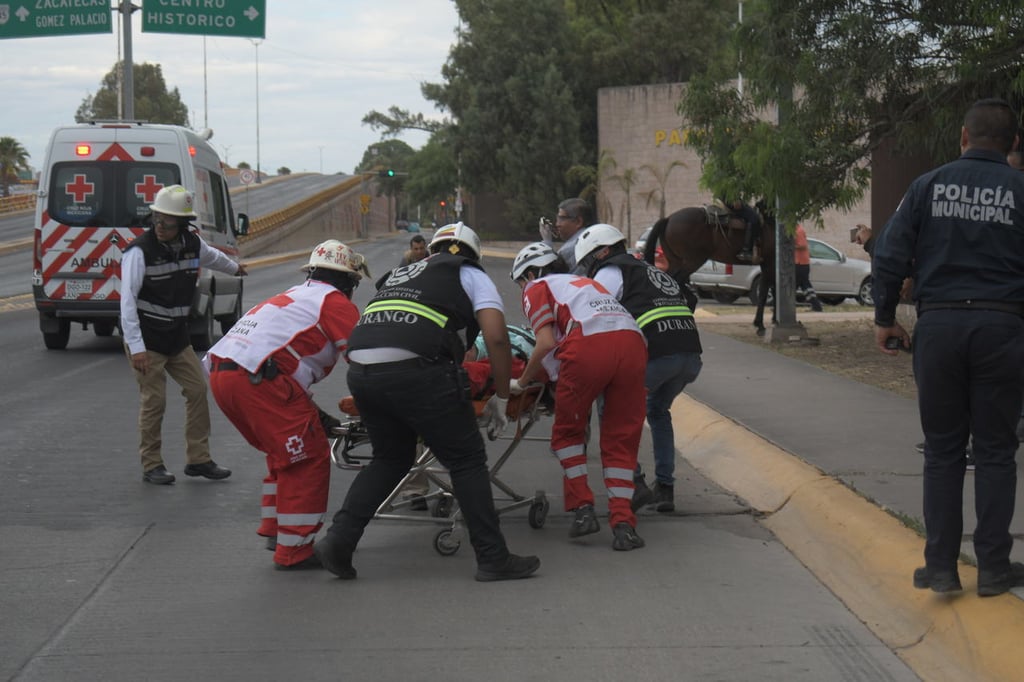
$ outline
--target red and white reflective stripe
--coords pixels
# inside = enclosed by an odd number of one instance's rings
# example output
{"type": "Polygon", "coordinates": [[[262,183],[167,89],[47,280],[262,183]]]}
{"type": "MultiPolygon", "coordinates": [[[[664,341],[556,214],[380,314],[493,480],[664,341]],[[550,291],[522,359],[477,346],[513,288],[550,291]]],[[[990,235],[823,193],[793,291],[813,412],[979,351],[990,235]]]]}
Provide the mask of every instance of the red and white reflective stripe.
{"type": "Polygon", "coordinates": [[[42,269],[44,293],[50,299],[102,300],[119,300],[120,264],[123,248],[146,229],[141,227],[96,228],[92,227],[71,227],[52,219],[45,211],[42,216],[42,269]],[[75,279],[67,276],[73,273],[83,273],[82,280],[92,282],[88,292],[68,293],[67,282],[75,279]]]}

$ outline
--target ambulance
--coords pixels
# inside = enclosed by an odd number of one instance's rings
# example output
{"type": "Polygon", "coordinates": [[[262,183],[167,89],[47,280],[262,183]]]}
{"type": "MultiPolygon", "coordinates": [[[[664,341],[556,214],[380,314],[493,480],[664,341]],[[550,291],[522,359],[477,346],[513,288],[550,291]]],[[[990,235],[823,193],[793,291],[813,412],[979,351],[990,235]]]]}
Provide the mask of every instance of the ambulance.
{"type": "MultiPolygon", "coordinates": [[[[44,343],[47,349],[66,349],[73,323],[100,336],[109,336],[119,327],[121,255],[126,246],[149,227],[150,205],[162,187],[179,183],[195,194],[195,227],[206,243],[237,260],[240,256],[236,238],[247,233],[249,220],[245,214],[235,215],[221,162],[209,141],[212,131],[195,132],[179,126],[120,121],[114,122],[99,121],[59,127],[52,133],[40,175],[34,226],[32,287],[44,343]]],[[[240,278],[201,269],[192,306],[190,328],[193,348],[204,350],[213,344],[215,322],[224,334],[242,315],[243,286],[240,278]]]]}

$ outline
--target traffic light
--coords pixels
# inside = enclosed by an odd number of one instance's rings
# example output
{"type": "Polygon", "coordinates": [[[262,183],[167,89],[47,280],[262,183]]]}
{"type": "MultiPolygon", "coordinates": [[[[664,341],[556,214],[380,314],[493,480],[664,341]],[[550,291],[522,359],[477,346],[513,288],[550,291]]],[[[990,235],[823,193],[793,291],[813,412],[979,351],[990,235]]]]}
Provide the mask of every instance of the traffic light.
{"type": "Polygon", "coordinates": [[[379,177],[389,177],[387,178],[393,177],[396,175],[395,171],[392,169],[387,169],[378,171],[379,177]]]}

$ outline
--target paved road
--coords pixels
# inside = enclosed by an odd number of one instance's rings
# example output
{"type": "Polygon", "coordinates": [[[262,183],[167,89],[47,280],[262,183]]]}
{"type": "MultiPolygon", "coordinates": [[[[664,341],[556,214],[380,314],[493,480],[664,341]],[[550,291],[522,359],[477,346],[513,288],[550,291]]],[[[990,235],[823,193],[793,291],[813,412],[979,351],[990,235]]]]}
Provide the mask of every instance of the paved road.
{"type": "MultiPolygon", "coordinates": [[[[0,348],[7,389],[0,397],[5,443],[0,460],[0,476],[6,484],[0,503],[1,586],[0,679],[27,680],[426,680],[666,679],[671,680],[916,680],[915,672],[787,549],[745,502],[681,460],[677,513],[644,513],[639,527],[649,546],[629,554],[611,551],[608,528],[584,541],[568,541],[569,516],[561,507],[559,467],[542,442],[522,442],[504,470],[508,484],[525,495],[543,488],[553,504],[544,528],[530,529],[525,509],[508,513],[502,521],[513,550],[540,554],[543,568],[529,581],[476,584],[469,550],[442,558],[431,545],[439,526],[427,518],[421,523],[373,522],[354,560],[361,576],[354,582],[337,581],[323,573],[277,573],[256,531],[263,458],[248,447],[214,407],[214,458],[236,471],[224,482],[185,479],[167,488],[142,484],[134,451],[136,392],[116,338],[82,337],[67,352],[42,351],[31,310],[3,313],[0,348]]],[[[246,285],[248,304],[297,279],[297,261],[256,268],[246,285]]],[[[172,390],[165,427],[166,460],[172,472],[182,472],[181,401],[172,390]]],[[[406,239],[400,235],[359,247],[379,272],[397,260],[406,239]]],[[[485,262],[507,301],[510,320],[518,320],[517,291],[505,275],[509,260],[487,257],[485,262]]],[[[317,387],[317,398],[326,406],[345,393],[343,370],[317,387]]],[[[333,470],[331,510],[338,507],[353,474],[333,470]]],[[[705,382],[727,370],[711,336],[705,382]]],[[[357,290],[356,302],[364,306],[371,293],[367,286],[357,290]]],[[[538,423],[533,435],[547,435],[548,418],[538,423]]],[[[641,454],[651,466],[647,436],[641,454]]]]}

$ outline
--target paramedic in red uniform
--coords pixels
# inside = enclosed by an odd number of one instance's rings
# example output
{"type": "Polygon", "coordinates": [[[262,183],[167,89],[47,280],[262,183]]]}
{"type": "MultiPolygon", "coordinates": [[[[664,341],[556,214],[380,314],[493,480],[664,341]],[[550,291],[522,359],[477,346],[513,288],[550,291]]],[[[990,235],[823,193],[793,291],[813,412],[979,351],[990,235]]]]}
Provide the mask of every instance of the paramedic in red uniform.
{"type": "Polygon", "coordinates": [[[465,329],[470,343],[480,330],[487,346],[497,389],[480,416],[488,430],[498,434],[505,428],[511,358],[502,302],[496,287],[480,265],[481,243],[474,231],[460,222],[437,229],[429,247],[430,257],[393,270],[364,310],[350,340],[348,384],[372,445],[373,459],[359,471],[324,537],[315,544],[315,551],[327,570],[342,579],[351,580],[358,576],[351,559],[363,532],[382,502],[392,492],[413,465],[419,436],[448,470],[454,495],[467,527],[477,561],[476,581],[494,581],[527,578],[540,567],[536,556],[517,556],[508,550],[494,503],[484,443],[470,397],[468,378],[460,366],[467,346],[461,332],[465,329]]]}
{"type": "Polygon", "coordinates": [[[594,507],[594,496],[587,482],[585,432],[591,406],[599,395],[604,394],[605,406],[600,421],[600,447],[603,476],[608,493],[609,521],[613,531],[613,550],[626,551],[645,546],[635,530],[636,517],[630,506],[634,491],[633,480],[645,414],[645,375],[647,356],[645,339],[632,315],[600,283],[588,278],[558,273],[565,265],[550,247],[542,242],[524,246],[514,261],[511,276],[523,289],[523,309],[536,335],[536,346],[521,377],[510,382],[510,392],[516,393],[539,376],[542,367],[556,383],[555,416],[550,445],[565,471],[563,482],[566,509],[576,513],[568,535],[573,538],[600,531],[594,507]]]}
{"type": "Polygon", "coordinates": [[[190,344],[189,317],[200,266],[241,276],[247,274],[243,265],[210,247],[195,233],[189,230],[189,220],[195,217],[192,193],[179,185],[169,185],[159,191],[152,206],[152,227],[129,244],[122,257],[120,317],[126,350],[140,390],[140,451],[144,482],[161,485],[172,484],[176,479],[165,467],[161,453],[162,439],[161,432],[166,403],[166,373],[180,385],[186,402],[186,475],[217,479],[227,478],[231,471],[214,463],[209,452],[210,421],[206,380],[201,366],[190,344]]]}
{"type": "Polygon", "coordinates": [[[362,276],[370,276],[363,257],[338,240],[327,240],[313,249],[307,266],[308,280],[251,308],[211,350],[204,360],[210,371],[210,385],[218,406],[252,446],[266,454],[268,475],[264,480],[260,536],[276,537],[274,563],[279,571],[322,567],[313,554],[313,541],[327,511],[330,471],[329,443],[320,418],[320,410],[311,398],[310,386],[329,375],[345,349],[360,312],[350,299],[362,276]]]}

